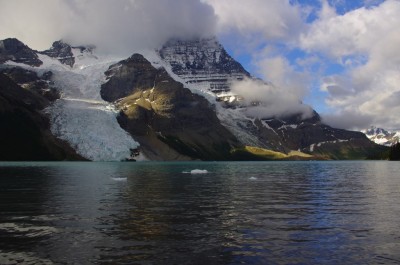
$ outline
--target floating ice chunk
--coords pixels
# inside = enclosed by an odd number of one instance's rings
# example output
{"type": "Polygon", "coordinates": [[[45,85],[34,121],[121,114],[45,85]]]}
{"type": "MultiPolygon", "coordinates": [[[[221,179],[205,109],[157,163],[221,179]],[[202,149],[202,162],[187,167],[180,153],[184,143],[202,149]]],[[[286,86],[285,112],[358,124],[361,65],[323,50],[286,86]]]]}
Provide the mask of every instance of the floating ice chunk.
{"type": "Polygon", "coordinates": [[[254,177],[250,177],[249,180],[258,180],[258,178],[254,177]]]}
{"type": "Polygon", "coordinates": [[[193,174],[206,174],[209,172],[207,170],[195,169],[193,171],[192,169],[190,173],[193,174]]]}
{"type": "Polygon", "coordinates": [[[184,171],[181,173],[190,174],[205,174],[210,173],[206,170],[196,169],[189,171],[184,171]]]}
{"type": "Polygon", "coordinates": [[[122,177],[114,177],[110,179],[112,179],[112,180],[117,181],[124,182],[122,181],[127,181],[127,178],[125,177],[126,178],[122,177]]]}

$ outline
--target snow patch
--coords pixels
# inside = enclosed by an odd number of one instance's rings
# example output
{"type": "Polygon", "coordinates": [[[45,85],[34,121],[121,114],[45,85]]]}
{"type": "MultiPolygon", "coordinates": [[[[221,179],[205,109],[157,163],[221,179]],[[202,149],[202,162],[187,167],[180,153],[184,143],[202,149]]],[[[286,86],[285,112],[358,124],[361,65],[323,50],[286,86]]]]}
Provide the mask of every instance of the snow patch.
{"type": "Polygon", "coordinates": [[[293,129],[297,129],[298,127],[299,126],[295,124],[291,124],[289,125],[284,125],[278,128],[278,130],[282,130],[283,129],[287,130],[289,128],[293,129]]]}
{"type": "Polygon", "coordinates": [[[309,147],[310,152],[314,152],[314,150],[315,144],[310,145],[310,149],[309,147]]]}
{"type": "Polygon", "coordinates": [[[266,121],[262,120],[262,125],[266,128],[273,131],[275,134],[279,136],[277,132],[271,127],[269,125],[266,121]]]}
{"type": "Polygon", "coordinates": [[[329,141],[322,142],[311,144],[309,148],[310,152],[314,152],[315,146],[320,147],[325,144],[330,144],[334,143],[332,144],[347,142],[351,141],[351,138],[350,140],[346,140],[338,139],[339,140],[329,141]]]}

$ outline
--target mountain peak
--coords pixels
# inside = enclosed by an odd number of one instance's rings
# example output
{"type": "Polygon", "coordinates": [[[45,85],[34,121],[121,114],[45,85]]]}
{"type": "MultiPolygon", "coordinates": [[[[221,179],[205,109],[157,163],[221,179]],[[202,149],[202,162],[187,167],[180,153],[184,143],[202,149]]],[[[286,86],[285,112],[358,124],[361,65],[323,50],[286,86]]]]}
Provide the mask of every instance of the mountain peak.
{"type": "Polygon", "coordinates": [[[42,61],[38,57],[35,51],[31,49],[19,40],[15,38],[7,38],[9,39],[0,40],[0,63],[3,63],[7,61],[12,61],[17,63],[21,63],[33,66],[38,66],[42,65],[42,61]]]}
{"type": "Polygon", "coordinates": [[[372,141],[376,143],[381,145],[390,146],[400,141],[400,132],[393,131],[389,131],[385,129],[373,126],[371,126],[370,129],[365,130],[361,131],[372,141]]]}
{"type": "Polygon", "coordinates": [[[21,41],[16,38],[6,38],[8,39],[0,40],[0,48],[9,49],[12,47],[25,46],[25,44],[21,42],[21,41]]]}
{"type": "Polygon", "coordinates": [[[50,57],[58,59],[61,63],[68,65],[71,67],[75,64],[75,60],[74,56],[72,52],[72,47],[68,44],[61,40],[53,42],[53,43],[51,48],[42,52],[44,54],[50,57]]]}
{"type": "Polygon", "coordinates": [[[386,136],[390,134],[390,132],[384,129],[373,126],[371,126],[370,129],[366,130],[366,134],[369,135],[373,135],[380,134],[386,136]]]}
{"type": "Polygon", "coordinates": [[[246,77],[250,77],[250,75],[239,62],[235,61],[225,50],[215,37],[201,39],[183,40],[173,39],[169,41],[158,51],[160,56],[163,60],[171,65],[172,71],[184,80],[187,84],[197,84],[198,86],[207,87],[209,91],[217,94],[229,91],[229,86],[233,81],[242,80],[246,77]]]}

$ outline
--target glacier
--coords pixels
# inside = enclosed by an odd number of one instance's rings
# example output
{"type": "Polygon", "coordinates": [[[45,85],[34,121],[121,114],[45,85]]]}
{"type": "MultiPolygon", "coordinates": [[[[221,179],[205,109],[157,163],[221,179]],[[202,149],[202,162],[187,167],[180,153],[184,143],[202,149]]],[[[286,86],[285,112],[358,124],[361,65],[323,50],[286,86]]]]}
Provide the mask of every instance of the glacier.
{"type": "MultiPolygon", "coordinates": [[[[50,70],[53,73],[52,80],[57,88],[61,90],[61,98],[44,110],[49,114],[51,123],[51,131],[57,137],[68,142],[81,156],[93,161],[121,161],[131,158],[131,149],[138,148],[139,144],[125,131],[121,128],[116,119],[118,112],[113,105],[101,99],[100,94],[101,85],[106,81],[104,73],[110,65],[120,60],[120,58],[106,57],[102,58],[94,55],[90,52],[77,49],[72,49],[76,62],[73,67],[61,64],[56,58],[52,58],[45,55],[38,55],[43,64],[37,68],[32,68],[40,74],[50,70]]],[[[142,157],[138,160],[143,160],[146,158],[142,157]]]]}

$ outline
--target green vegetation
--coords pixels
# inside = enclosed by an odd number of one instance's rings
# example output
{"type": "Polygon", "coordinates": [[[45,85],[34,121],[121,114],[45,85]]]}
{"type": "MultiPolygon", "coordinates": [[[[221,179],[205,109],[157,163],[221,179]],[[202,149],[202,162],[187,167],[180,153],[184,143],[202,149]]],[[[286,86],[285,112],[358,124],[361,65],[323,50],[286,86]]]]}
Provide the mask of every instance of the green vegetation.
{"type": "Polygon", "coordinates": [[[266,149],[255,147],[250,146],[246,146],[241,148],[237,148],[231,151],[234,160],[251,160],[255,161],[276,160],[306,160],[315,159],[315,157],[311,155],[297,151],[292,151],[287,154],[266,149]]]}

